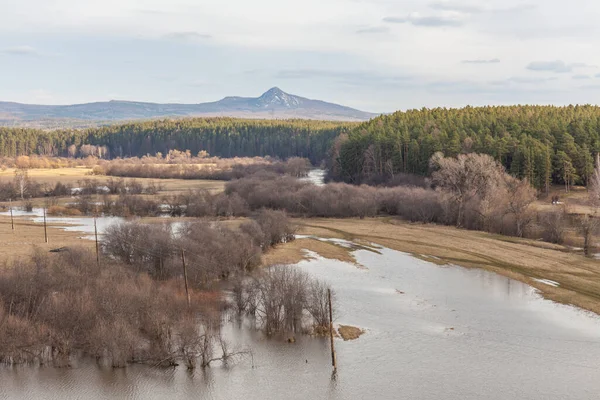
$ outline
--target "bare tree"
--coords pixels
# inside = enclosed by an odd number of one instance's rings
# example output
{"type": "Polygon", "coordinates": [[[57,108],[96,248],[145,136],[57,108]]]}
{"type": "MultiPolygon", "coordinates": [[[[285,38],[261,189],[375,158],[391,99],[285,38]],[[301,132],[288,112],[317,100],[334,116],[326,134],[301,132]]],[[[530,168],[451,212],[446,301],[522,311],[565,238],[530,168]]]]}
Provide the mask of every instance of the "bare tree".
{"type": "Polygon", "coordinates": [[[533,219],[533,215],[530,209],[531,204],[536,200],[536,192],[531,186],[527,180],[520,180],[505,174],[504,181],[507,193],[507,204],[506,213],[514,215],[516,226],[516,235],[519,237],[523,237],[524,231],[533,219]]]}
{"type": "Polygon", "coordinates": [[[567,210],[563,207],[562,209],[555,211],[549,212],[539,215],[539,222],[543,230],[542,233],[544,240],[553,243],[563,244],[567,221],[567,210]]]}
{"type": "Polygon", "coordinates": [[[15,175],[14,182],[22,201],[25,197],[27,193],[29,185],[29,181],[28,170],[27,168],[17,168],[15,171],[15,175]]]}
{"type": "Polygon", "coordinates": [[[451,193],[457,208],[456,226],[463,226],[464,222],[465,205],[470,201],[477,196],[482,199],[486,198],[490,193],[492,187],[497,186],[502,176],[502,168],[497,161],[487,155],[470,153],[472,154],[461,154],[456,159],[452,158],[445,158],[438,155],[434,155],[431,160],[432,167],[437,170],[432,173],[433,183],[451,193]]]}
{"type": "Polygon", "coordinates": [[[600,165],[596,165],[593,173],[589,180],[588,185],[588,191],[590,199],[593,205],[600,206],[600,165]]]}
{"type": "Polygon", "coordinates": [[[286,162],[286,170],[289,175],[296,177],[303,177],[307,176],[308,172],[310,169],[311,165],[309,160],[304,158],[296,157],[291,157],[286,162]]]}
{"type": "Polygon", "coordinates": [[[594,237],[598,232],[600,225],[600,220],[596,214],[598,214],[595,211],[594,214],[586,214],[578,217],[578,229],[582,235],[584,239],[584,254],[589,257],[591,254],[591,250],[593,245],[592,241],[594,237]]]}
{"type": "Polygon", "coordinates": [[[310,277],[307,273],[290,266],[276,266],[265,271],[254,279],[246,282],[244,286],[245,297],[243,303],[247,313],[255,316],[260,326],[269,334],[281,332],[299,332],[307,330],[317,333],[328,332],[329,321],[327,291],[329,287],[325,284],[310,277]],[[304,320],[305,313],[311,317],[309,322],[304,320]]]}
{"type": "Polygon", "coordinates": [[[77,154],[77,146],[73,144],[68,147],[67,152],[69,158],[75,158],[77,154]]]}

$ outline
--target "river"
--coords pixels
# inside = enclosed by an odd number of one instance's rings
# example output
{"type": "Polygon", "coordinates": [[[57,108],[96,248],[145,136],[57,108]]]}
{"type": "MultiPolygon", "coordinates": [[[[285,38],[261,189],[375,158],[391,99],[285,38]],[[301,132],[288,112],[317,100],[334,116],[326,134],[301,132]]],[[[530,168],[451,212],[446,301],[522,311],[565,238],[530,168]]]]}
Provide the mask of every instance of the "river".
{"type": "Polygon", "coordinates": [[[312,183],[318,186],[323,186],[325,183],[326,170],[322,169],[311,169],[306,178],[302,178],[299,180],[312,183]]]}
{"type": "Polygon", "coordinates": [[[596,315],[545,300],[532,287],[486,271],[452,266],[441,267],[393,250],[381,248],[376,251],[360,250],[354,252],[357,261],[366,268],[318,257],[299,263],[298,267],[319,278],[331,283],[336,292],[339,309],[336,322],[366,328],[366,334],[354,341],[336,340],[339,372],[332,377],[327,340],[302,337],[294,344],[266,339],[259,333],[233,322],[225,322],[224,331],[232,349],[252,349],[254,358],[245,357],[227,366],[214,364],[211,368],[189,372],[184,368],[160,369],[137,365],[120,370],[98,367],[92,362],[85,362],[72,369],[26,366],[0,369],[0,398],[57,399],[96,399],[109,398],[154,399],[168,398],[179,399],[383,399],[594,399],[600,390],[600,381],[597,377],[600,361],[600,319],[596,315]]]}

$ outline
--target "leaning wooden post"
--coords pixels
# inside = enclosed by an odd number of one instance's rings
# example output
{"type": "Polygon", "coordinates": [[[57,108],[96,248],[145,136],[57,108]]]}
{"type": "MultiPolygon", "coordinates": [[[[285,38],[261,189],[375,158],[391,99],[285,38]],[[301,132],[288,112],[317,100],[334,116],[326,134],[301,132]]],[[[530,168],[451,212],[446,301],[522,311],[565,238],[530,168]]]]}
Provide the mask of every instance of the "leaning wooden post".
{"type": "Polygon", "coordinates": [[[330,336],[331,353],[332,361],[332,365],[335,372],[337,368],[336,359],[336,357],[334,343],[334,332],[333,328],[332,309],[332,302],[331,289],[328,289],[329,316],[330,336]]]}
{"type": "Polygon", "coordinates": [[[14,234],[15,229],[14,222],[13,214],[12,203],[12,199],[9,199],[9,204],[11,220],[11,225],[12,231],[14,234]]]}
{"type": "Polygon", "coordinates": [[[100,267],[99,247],[98,235],[97,226],[97,221],[95,216],[94,219],[94,224],[95,240],[96,252],[97,266],[100,267]]]}
{"type": "Polygon", "coordinates": [[[48,240],[47,228],[46,213],[46,209],[44,206],[43,213],[44,227],[45,243],[46,243],[50,242],[48,240]]]}
{"type": "Polygon", "coordinates": [[[184,279],[185,288],[187,300],[187,305],[189,310],[190,304],[190,298],[188,286],[187,270],[185,258],[185,254],[183,248],[181,250],[182,263],[183,267],[184,279]]]}

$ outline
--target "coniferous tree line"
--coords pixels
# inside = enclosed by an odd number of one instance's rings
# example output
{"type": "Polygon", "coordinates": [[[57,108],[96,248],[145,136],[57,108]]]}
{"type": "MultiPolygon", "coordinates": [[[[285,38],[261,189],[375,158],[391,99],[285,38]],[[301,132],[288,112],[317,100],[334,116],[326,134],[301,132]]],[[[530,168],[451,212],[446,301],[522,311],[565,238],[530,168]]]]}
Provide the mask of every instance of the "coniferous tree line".
{"type": "Polygon", "coordinates": [[[204,151],[213,156],[221,157],[272,156],[283,158],[294,157],[306,157],[316,164],[326,159],[328,150],[336,137],[357,125],[348,123],[296,120],[249,120],[229,118],[196,118],[192,119],[149,121],[87,129],[82,131],[70,130],[45,131],[27,128],[0,128],[0,156],[11,157],[36,154],[46,156],[80,157],[95,156],[101,158],[138,157],[160,153],[167,154],[171,150],[188,150],[195,154],[204,151]]]}
{"type": "Polygon", "coordinates": [[[45,131],[23,128],[0,128],[0,156],[11,157],[34,154],[49,156],[110,158],[166,154],[171,150],[190,150],[193,155],[203,151],[213,156],[223,157],[246,156],[307,157],[315,164],[329,157],[331,177],[353,183],[379,183],[392,180],[403,174],[430,175],[428,160],[438,151],[449,157],[471,152],[490,154],[514,176],[528,179],[537,189],[544,190],[552,183],[565,184],[567,188],[574,184],[587,184],[593,171],[595,154],[600,150],[600,107],[587,105],[562,107],[544,106],[511,106],[452,109],[420,109],[383,116],[362,124],[294,120],[278,121],[225,118],[203,118],[139,122],[81,130],[63,130],[45,131]]]}
{"type": "Polygon", "coordinates": [[[379,117],[358,126],[347,135],[343,134],[337,138],[331,151],[330,168],[331,176],[335,179],[353,183],[381,183],[392,179],[401,174],[430,175],[429,160],[434,153],[441,152],[447,157],[454,157],[462,153],[482,153],[490,155],[504,166],[507,171],[517,178],[525,178],[540,190],[546,190],[551,183],[564,184],[568,187],[574,184],[587,184],[594,170],[594,156],[600,149],[600,107],[587,105],[562,107],[546,106],[523,106],[519,105],[454,109],[443,108],[412,110],[379,117]]]}

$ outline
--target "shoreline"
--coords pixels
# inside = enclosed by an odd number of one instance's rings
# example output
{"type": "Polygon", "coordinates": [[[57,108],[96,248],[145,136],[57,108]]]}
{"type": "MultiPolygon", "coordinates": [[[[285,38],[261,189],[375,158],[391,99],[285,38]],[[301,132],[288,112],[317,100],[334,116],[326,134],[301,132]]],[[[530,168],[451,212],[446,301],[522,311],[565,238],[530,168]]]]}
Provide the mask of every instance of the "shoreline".
{"type": "MultiPolygon", "coordinates": [[[[406,253],[422,260],[442,266],[455,265],[467,268],[480,268],[527,284],[537,289],[544,298],[559,303],[574,306],[600,315],[600,261],[565,251],[565,247],[523,239],[489,234],[484,232],[463,230],[447,226],[416,224],[389,218],[357,219],[319,219],[293,219],[299,228],[298,234],[349,240],[359,245],[373,243],[406,253]]],[[[309,258],[302,249],[307,248],[324,257],[354,263],[353,249],[308,238],[277,246],[267,255],[265,265],[296,263],[309,258]]]]}
{"type": "MultiPolygon", "coordinates": [[[[600,261],[569,251],[567,247],[536,241],[430,224],[417,224],[387,217],[366,219],[333,219],[323,218],[291,219],[299,228],[297,233],[303,236],[295,241],[279,245],[263,256],[263,267],[278,264],[295,264],[311,257],[305,250],[316,253],[325,258],[335,259],[353,264],[358,268],[366,268],[356,262],[352,252],[358,249],[369,249],[368,245],[373,243],[411,255],[422,260],[442,266],[455,265],[467,268],[480,268],[527,284],[537,289],[544,298],[563,304],[574,306],[600,315],[600,261]],[[309,236],[352,241],[356,247],[345,247],[330,241],[317,240],[309,236]]],[[[45,251],[64,246],[77,246],[94,247],[93,241],[83,239],[84,233],[64,230],[67,225],[48,223],[50,242],[44,243],[43,225],[19,217],[14,234],[11,230],[10,217],[0,216],[0,239],[7,261],[30,255],[35,247],[45,251]]],[[[237,219],[221,221],[235,226],[237,219]]]]}

